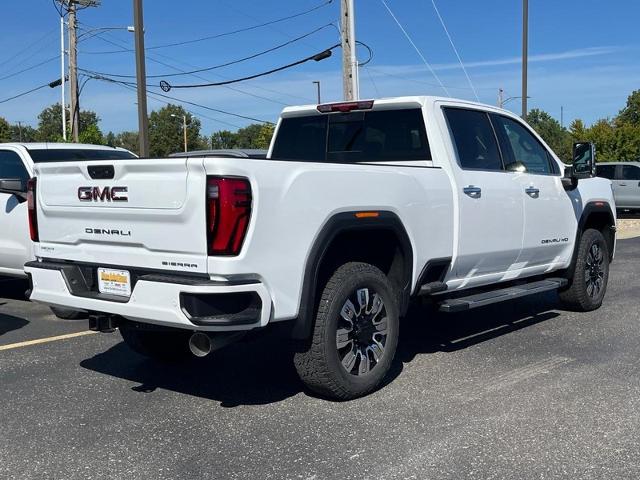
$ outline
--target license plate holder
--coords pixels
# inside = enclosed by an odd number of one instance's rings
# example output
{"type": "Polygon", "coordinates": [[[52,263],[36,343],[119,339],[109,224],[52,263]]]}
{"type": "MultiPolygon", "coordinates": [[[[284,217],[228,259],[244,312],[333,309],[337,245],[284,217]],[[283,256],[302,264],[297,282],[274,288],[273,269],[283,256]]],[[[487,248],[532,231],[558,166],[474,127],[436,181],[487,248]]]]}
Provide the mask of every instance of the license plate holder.
{"type": "Polygon", "coordinates": [[[131,276],[129,271],[116,269],[104,268],[97,268],[98,278],[98,289],[100,293],[125,297],[130,297],[131,293],[131,276]]]}

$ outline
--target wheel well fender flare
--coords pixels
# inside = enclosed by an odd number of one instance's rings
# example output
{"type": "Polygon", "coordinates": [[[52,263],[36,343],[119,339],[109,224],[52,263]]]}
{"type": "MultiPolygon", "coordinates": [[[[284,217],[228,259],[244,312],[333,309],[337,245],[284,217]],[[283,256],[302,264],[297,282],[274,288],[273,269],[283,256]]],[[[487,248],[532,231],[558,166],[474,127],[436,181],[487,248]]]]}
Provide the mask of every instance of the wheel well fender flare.
{"type": "Polygon", "coordinates": [[[293,339],[307,339],[311,334],[314,318],[314,313],[320,268],[328,253],[332,243],[340,234],[361,231],[386,230],[394,233],[398,241],[402,253],[404,278],[402,287],[400,311],[403,316],[408,306],[413,275],[413,249],[405,227],[398,215],[393,212],[376,210],[375,215],[358,217],[355,215],[361,211],[350,211],[338,213],[329,218],[320,230],[313,243],[305,264],[302,289],[299,304],[298,314],[291,331],[293,339]]]}

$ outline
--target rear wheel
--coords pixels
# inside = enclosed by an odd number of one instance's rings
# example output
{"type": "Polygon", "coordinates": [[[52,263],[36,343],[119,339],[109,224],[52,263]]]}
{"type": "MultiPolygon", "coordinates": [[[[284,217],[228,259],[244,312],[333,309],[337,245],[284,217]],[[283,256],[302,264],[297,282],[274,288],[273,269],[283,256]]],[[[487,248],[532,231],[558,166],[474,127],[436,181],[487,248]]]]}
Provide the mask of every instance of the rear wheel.
{"type": "Polygon", "coordinates": [[[74,320],[83,319],[87,318],[87,312],[73,310],[64,308],[56,307],[50,307],[51,311],[57,318],[69,320],[74,320]]]}
{"type": "Polygon", "coordinates": [[[336,270],[323,289],[315,320],[311,341],[303,351],[296,353],[294,360],[299,376],[311,390],[334,399],[346,400],[365,395],[379,386],[390,369],[397,345],[399,329],[399,315],[396,298],[391,283],[382,271],[370,264],[352,262],[343,265],[336,270]]]}
{"type": "Polygon", "coordinates": [[[580,240],[575,268],[570,287],[563,291],[559,292],[560,299],[567,308],[577,311],[591,311],[600,307],[605,296],[609,273],[609,254],[606,242],[601,232],[595,229],[587,229],[583,234],[580,240]]]}
{"type": "Polygon", "coordinates": [[[164,331],[148,330],[134,322],[123,322],[119,323],[119,330],[125,343],[133,350],[142,355],[152,358],[165,361],[179,361],[191,356],[188,344],[189,337],[191,332],[182,331],[178,330],[174,331],[164,331]]]}

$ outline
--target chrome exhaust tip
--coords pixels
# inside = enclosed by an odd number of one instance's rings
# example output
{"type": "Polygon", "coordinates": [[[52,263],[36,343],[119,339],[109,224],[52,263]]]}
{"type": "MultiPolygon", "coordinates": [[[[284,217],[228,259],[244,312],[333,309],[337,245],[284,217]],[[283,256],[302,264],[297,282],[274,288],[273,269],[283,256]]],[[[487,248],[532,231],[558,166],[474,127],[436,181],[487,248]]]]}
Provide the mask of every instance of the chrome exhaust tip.
{"type": "Polygon", "coordinates": [[[206,333],[200,332],[194,332],[189,339],[189,348],[192,354],[199,358],[204,357],[208,355],[212,350],[212,345],[211,338],[206,333]]]}

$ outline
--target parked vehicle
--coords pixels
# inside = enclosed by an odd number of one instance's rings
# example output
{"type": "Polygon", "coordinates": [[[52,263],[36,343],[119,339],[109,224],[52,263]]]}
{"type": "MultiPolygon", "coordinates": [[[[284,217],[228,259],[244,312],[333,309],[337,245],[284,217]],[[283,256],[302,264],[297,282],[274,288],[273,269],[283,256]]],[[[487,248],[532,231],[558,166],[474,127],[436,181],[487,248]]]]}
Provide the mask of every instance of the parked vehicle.
{"type": "Polygon", "coordinates": [[[32,301],[91,312],[89,328],[106,332],[118,328],[126,344],[144,355],[166,359],[193,353],[201,357],[251,331],[277,324],[288,327],[296,344],[295,365],[307,387],[333,398],[350,399],[373,391],[387,374],[395,354],[401,320],[413,298],[427,297],[443,312],[457,312],[549,290],[559,290],[563,305],[582,312],[601,306],[615,249],[615,205],[609,182],[595,176],[594,146],[584,143],[574,146],[574,165],[567,168],[528,125],[506,110],[465,101],[430,97],[405,97],[389,99],[285,108],[281,116],[267,159],[209,157],[36,164],[37,181],[30,181],[30,218],[37,259],[25,266],[33,282],[32,301]]]}
{"type": "MultiPolygon", "coordinates": [[[[111,160],[119,158],[133,159],[135,155],[124,149],[93,145],[54,143],[5,143],[0,146],[0,275],[19,277],[26,277],[23,264],[35,258],[32,243],[29,237],[29,227],[27,221],[27,182],[34,174],[35,165],[39,163],[49,164],[75,160],[111,160]]],[[[63,318],[72,318],[77,316],[77,312],[55,307],[54,313],[63,318]]]]}
{"type": "Polygon", "coordinates": [[[602,163],[597,165],[597,176],[611,179],[616,205],[619,210],[640,210],[640,162],[610,162],[608,163],[602,163]]]}

